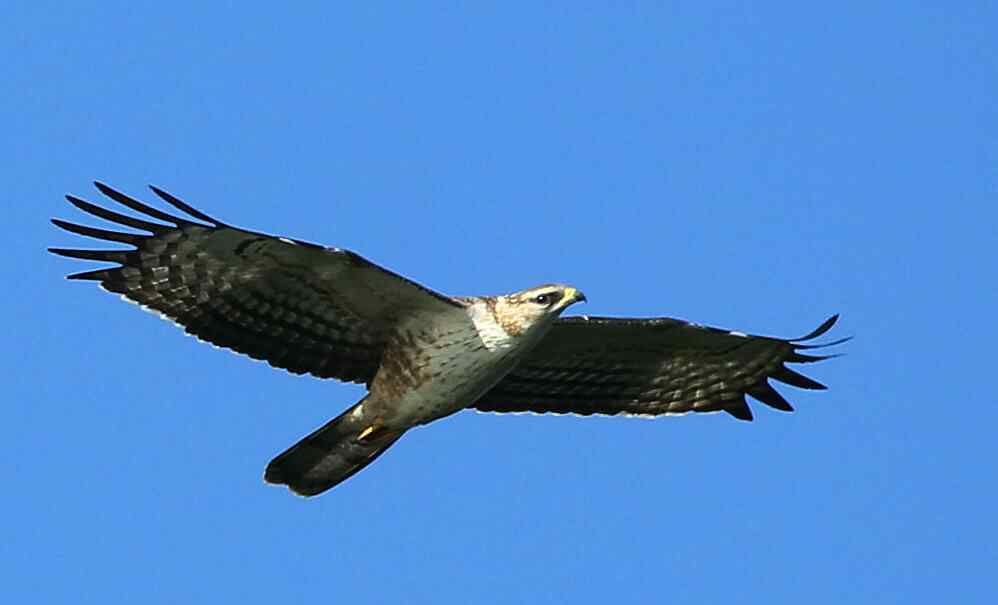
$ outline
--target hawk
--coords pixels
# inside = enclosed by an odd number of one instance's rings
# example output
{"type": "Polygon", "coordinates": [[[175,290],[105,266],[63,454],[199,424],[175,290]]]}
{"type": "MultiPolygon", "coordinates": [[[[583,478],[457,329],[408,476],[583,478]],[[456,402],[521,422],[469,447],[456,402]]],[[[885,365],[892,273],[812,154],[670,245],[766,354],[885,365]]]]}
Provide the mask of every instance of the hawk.
{"type": "Polygon", "coordinates": [[[805,389],[825,389],[821,384],[788,368],[785,364],[814,362],[831,357],[802,352],[845,342],[806,343],[828,331],[839,317],[834,315],[809,334],[797,339],[770,338],[711,328],[671,318],[637,319],[561,315],[571,306],[587,299],[579,289],[563,284],[547,284],[506,295],[454,297],[443,295],[379,266],[350,251],[237,228],[213,218],[154,186],[154,194],[187,216],[175,216],[145,204],[97,182],[95,187],[109,199],[144,216],[137,219],[72,196],[66,199],[81,211],[142,233],[104,230],[53,218],[54,225],[81,236],[125,244],[131,249],[48,249],[57,255],[117,265],[69,275],[67,279],[92,281],[177,323],[195,337],[291,372],[365,384],[369,392],[360,401],[273,459],[266,468],[264,479],[310,497],[334,487],[372,462],[409,430],[471,407],[484,412],[523,412],[654,416],[695,412],[725,412],[741,420],[753,419],[745,395],[779,410],[792,411],[791,405],[770,385],[769,379],[805,389]]]}

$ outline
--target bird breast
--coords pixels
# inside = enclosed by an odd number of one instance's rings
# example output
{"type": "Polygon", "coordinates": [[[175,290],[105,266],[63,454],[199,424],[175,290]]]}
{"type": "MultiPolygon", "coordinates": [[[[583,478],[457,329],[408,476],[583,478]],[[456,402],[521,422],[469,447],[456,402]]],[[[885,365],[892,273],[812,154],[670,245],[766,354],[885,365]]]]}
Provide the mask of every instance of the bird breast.
{"type": "Polygon", "coordinates": [[[383,422],[398,428],[424,424],[469,406],[504,376],[515,364],[514,346],[498,346],[498,334],[483,334],[475,322],[466,320],[452,325],[425,325],[400,330],[392,335],[385,347],[380,368],[371,384],[368,406],[377,405],[383,412],[383,422]]]}

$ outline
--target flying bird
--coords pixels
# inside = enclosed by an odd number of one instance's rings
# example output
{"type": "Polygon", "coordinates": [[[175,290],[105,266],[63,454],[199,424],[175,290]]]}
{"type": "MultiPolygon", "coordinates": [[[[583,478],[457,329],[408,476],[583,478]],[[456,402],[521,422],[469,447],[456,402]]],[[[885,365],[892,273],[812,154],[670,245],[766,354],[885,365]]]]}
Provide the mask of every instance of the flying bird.
{"type": "Polygon", "coordinates": [[[92,281],[179,324],[195,337],[291,372],[364,384],[369,391],[360,401],[273,459],[266,468],[264,479],[310,497],[334,487],[372,462],[409,430],[470,407],[482,411],[658,416],[691,412],[725,412],[741,420],[753,419],[745,395],[781,411],[794,409],[769,383],[770,379],[804,389],[825,389],[821,384],[788,368],[785,364],[814,362],[831,357],[802,352],[845,342],[807,343],[829,331],[839,316],[833,316],[801,339],[781,339],[721,330],[671,318],[561,317],[566,308],[587,299],[579,289],[563,284],[542,285],[511,294],[488,296],[447,296],[402,277],[350,251],[237,228],[213,218],[154,186],[152,192],[188,217],[165,213],[97,182],[96,187],[109,199],[144,216],[140,218],[113,211],[70,195],[67,200],[83,212],[144,233],[111,231],[53,219],[54,225],[78,235],[129,245],[130,249],[97,250],[49,248],[53,254],[117,265],[69,275],[67,279],[92,281]]]}

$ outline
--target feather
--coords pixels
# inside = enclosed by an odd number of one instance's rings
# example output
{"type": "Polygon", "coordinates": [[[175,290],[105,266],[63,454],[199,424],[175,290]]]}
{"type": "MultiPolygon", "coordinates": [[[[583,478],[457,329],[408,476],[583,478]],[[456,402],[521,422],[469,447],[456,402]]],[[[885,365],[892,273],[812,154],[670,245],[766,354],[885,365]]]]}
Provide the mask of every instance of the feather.
{"type": "Polygon", "coordinates": [[[781,395],[767,382],[763,380],[750,387],[746,390],[747,394],[765,404],[779,410],[790,412],[794,410],[791,404],[781,395]]]}
{"type": "Polygon", "coordinates": [[[786,367],[782,367],[770,374],[772,378],[781,382],[800,388],[812,390],[826,390],[826,386],[802,375],[786,367]]]}
{"type": "Polygon", "coordinates": [[[100,182],[95,181],[94,184],[104,195],[117,202],[136,211],[147,215],[173,224],[178,227],[198,225],[199,224],[188,220],[168,214],[131,198],[115,190],[100,182]]]}
{"type": "Polygon", "coordinates": [[[813,331],[802,337],[789,340],[789,342],[795,343],[814,339],[828,332],[839,319],[839,315],[835,314],[826,320],[813,331]]]}
{"type": "Polygon", "coordinates": [[[111,231],[89,227],[72,223],[58,219],[50,219],[53,224],[67,231],[93,238],[129,244],[137,247],[145,238],[144,236],[133,234],[111,231]]]}
{"type": "Polygon", "coordinates": [[[76,197],[69,195],[65,195],[66,199],[73,205],[83,211],[112,222],[157,234],[161,233],[169,227],[117,213],[95,205],[76,197]]]}
{"type": "Polygon", "coordinates": [[[753,421],[753,416],[752,412],[743,396],[737,400],[725,404],[723,410],[741,421],[753,421]]]}
{"type": "Polygon", "coordinates": [[[124,251],[98,250],[88,250],[57,248],[48,248],[49,252],[62,256],[79,259],[121,263],[127,262],[128,255],[132,252],[124,251]]]}
{"type": "Polygon", "coordinates": [[[216,227],[221,226],[227,226],[225,224],[190,206],[174,196],[152,185],[148,185],[150,189],[163,200],[189,215],[211,224],[216,227]]]}

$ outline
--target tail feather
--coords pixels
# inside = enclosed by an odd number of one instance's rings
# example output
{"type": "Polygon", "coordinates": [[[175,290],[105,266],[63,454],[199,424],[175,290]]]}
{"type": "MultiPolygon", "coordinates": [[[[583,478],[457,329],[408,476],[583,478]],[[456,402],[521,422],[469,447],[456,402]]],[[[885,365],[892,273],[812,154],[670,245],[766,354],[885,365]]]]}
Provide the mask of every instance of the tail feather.
{"type": "Polygon", "coordinates": [[[272,460],[265,471],[264,479],[269,483],[286,485],[294,492],[303,496],[313,496],[334,487],[371,463],[402,436],[403,432],[385,431],[371,431],[362,423],[355,420],[352,414],[362,401],[309,435],[272,460]]]}

